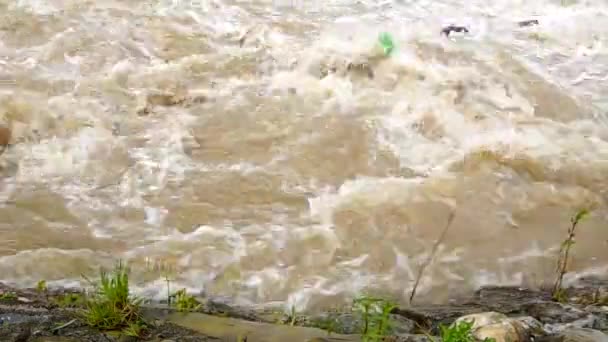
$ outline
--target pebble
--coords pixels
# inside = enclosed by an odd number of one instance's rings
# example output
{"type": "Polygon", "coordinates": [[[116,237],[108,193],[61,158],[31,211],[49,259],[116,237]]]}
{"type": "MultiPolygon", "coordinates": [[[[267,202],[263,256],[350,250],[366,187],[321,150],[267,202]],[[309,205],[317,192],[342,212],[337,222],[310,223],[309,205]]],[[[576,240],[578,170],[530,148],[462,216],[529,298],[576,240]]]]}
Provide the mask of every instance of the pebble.
{"type": "Polygon", "coordinates": [[[30,303],[33,301],[29,299],[24,297],[19,297],[16,299],[20,302],[25,303],[30,303]]]}

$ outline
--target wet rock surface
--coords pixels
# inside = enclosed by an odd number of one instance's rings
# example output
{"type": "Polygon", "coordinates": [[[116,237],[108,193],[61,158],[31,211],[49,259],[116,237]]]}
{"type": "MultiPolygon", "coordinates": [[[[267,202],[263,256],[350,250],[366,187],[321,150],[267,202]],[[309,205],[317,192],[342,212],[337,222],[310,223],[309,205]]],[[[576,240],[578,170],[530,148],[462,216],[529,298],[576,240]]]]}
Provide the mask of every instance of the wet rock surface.
{"type": "Polygon", "coordinates": [[[535,290],[513,287],[486,287],[479,290],[471,297],[457,299],[450,305],[414,305],[410,307],[397,309],[393,312],[402,315],[431,330],[436,333],[439,324],[449,325],[462,316],[490,312],[497,312],[510,317],[531,317],[543,324],[543,328],[551,331],[574,324],[591,325],[597,329],[606,329],[608,315],[607,306],[602,305],[608,296],[597,295],[606,291],[608,282],[595,279],[583,279],[574,287],[565,290],[565,303],[558,303],[552,299],[549,291],[535,290]]]}
{"type": "MultiPolygon", "coordinates": [[[[280,312],[272,313],[233,306],[228,303],[209,300],[196,312],[184,313],[162,304],[145,304],[141,313],[148,325],[147,333],[138,338],[129,337],[119,332],[101,332],[86,325],[81,319],[77,291],[65,289],[49,289],[41,293],[34,289],[16,289],[0,284],[0,341],[135,341],[139,340],[156,341],[240,341],[249,341],[361,341],[360,333],[365,322],[361,315],[354,311],[330,312],[308,315],[298,314],[295,320],[280,312]]],[[[472,322],[471,332],[477,339],[492,338],[497,342],[544,341],[599,342],[608,340],[608,307],[606,303],[608,283],[594,280],[566,290],[562,303],[554,302],[548,292],[509,287],[490,287],[482,288],[470,297],[455,299],[448,305],[425,305],[421,303],[394,309],[390,317],[391,331],[384,341],[426,342],[431,340],[428,335],[433,335],[433,341],[440,341],[440,325],[452,327],[463,322],[472,322]]]]}
{"type": "MultiPolygon", "coordinates": [[[[92,342],[127,341],[126,336],[116,332],[101,332],[86,325],[80,318],[80,308],[73,307],[62,298],[74,294],[80,294],[76,291],[67,289],[51,289],[43,293],[39,293],[33,289],[13,289],[5,285],[0,284],[0,341],[12,342],[23,341],[43,341],[47,342],[54,341],[60,342],[67,341],[88,341],[92,342]]],[[[149,327],[149,332],[143,340],[158,341],[168,338],[176,338],[180,341],[213,341],[209,337],[168,322],[153,322],[149,327]]]]}

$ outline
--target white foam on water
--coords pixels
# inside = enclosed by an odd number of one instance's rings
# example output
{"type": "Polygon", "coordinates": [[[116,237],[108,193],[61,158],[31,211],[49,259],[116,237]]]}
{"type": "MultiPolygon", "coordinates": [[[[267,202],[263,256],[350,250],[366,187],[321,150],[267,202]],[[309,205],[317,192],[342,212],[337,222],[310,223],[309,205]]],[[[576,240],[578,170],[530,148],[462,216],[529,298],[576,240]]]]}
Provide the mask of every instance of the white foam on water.
{"type": "MultiPolygon", "coordinates": [[[[17,96],[28,104],[2,104],[2,117],[12,117],[19,141],[6,154],[7,162],[17,166],[14,175],[3,180],[0,197],[8,200],[33,184],[46,187],[63,197],[71,214],[77,216],[93,238],[124,240],[124,246],[110,254],[130,260],[166,259],[181,271],[173,286],[193,291],[210,290],[243,303],[281,302],[300,311],[314,304],[317,297],[356,294],[373,285],[407,296],[419,266],[430,252],[413,252],[388,240],[380,252],[373,246],[357,247],[337,215],[353,206],[362,205],[370,216],[369,233],[382,229],[372,216],[387,205],[444,203],[448,209],[458,204],[451,189],[464,179],[456,167],[467,157],[489,150],[508,162],[520,159],[535,162],[555,179],[527,180],[524,166],[509,174],[497,169],[485,176],[502,180],[490,198],[499,209],[491,215],[478,214],[482,223],[494,216],[520,230],[530,226],[526,215],[514,212],[543,208],[543,195],[575,202],[602,196],[600,176],[608,164],[608,128],[600,110],[588,112],[586,105],[605,106],[608,55],[606,37],[608,6],[583,1],[564,7],[557,1],[468,1],[328,1],[287,5],[264,1],[237,3],[222,1],[181,2],[157,1],[143,3],[21,0],[7,7],[22,20],[39,19],[51,36],[39,43],[3,36],[0,46],[9,51],[6,68],[23,79],[29,95],[17,96]],[[388,154],[396,160],[396,171],[381,170],[380,159],[368,162],[371,170],[357,170],[338,180],[328,181],[289,163],[319,152],[328,160],[353,143],[342,140],[321,146],[315,144],[334,133],[327,129],[329,119],[369,130],[369,155],[388,154]],[[247,186],[231,200],[198,187],[197,177],[215,179],[234,174],[253,183],[261,173],[281,186],[272,200],[249,197],[247,186]],[[146,115],[137,115],[133,102],[151,92],[200,89],[209,100],[198,106],[156,106],[146,115]],[[322,78],[313,71],[364,61],[378,52],[375,47],[379,32],[390,32],[397,47],[390,59],[372,63],[374,79],[333,72],[322,78]],[[260,115],[261,125],[238,131],[244,136],[233,138],[233,131],[218,132],[197,147],[202,155],[187,153],[186,141],[193,140],[193,127],[222,129],[229,115],[245,124],[246,115],[260,115]],[[577,95],[573,120],[538,116],[537,104],[577,95]],[[262,157],[255,145],[264,132],[254,131],[272,126],[289,134],[262,148],[271,148],[262,157]],[[471,34],[446,39],[438,33],[444,24],[467,25],[471,34]],[[517,20],[539,19],[538,27],[518,28],[517,20]],[[174,211],[197,200],[200,205],[183,215],[174,211]],[[533,99],[529,87],[550,89],[533,99]],[[205,222],[189,228],[188,214],[205,222]],[[311,146],[318,151],[299,153],[300,146],[311,146]],[[222,278],[232,267],[239,276],[222,278]],[[213,289],[219,281],[226,281],[225,289],[213,289]],[[457,84],[466,92],[460,103],[457,84]],[[295,248],[302,248],[301,257],[292,255],[295,248]],[[247,145],[230,145],[241,138],[247,145]],[[415,174],[401,177],[404,168],[415,174]],[[576,167],[589,165],[583,174],[576,167]],[[393,266],[379,268],[379,261],[393,266]]],[[[496,255],[498,270],[482,264],[478,273],[466,270],[467,249],[441,245],[428,273],[421,279],[420,294],[446,283],[472,287],[488,284],[520,284],[527,277],[518,266],[553,253],[554,249],[534,242],[507,256],[496,255]]],[[[74,283],[67,266],[75,262],[83,268],[109,264],[109,251],[39,249],[0,257],[0,270],[6,280],[29,281],[46,278],[74,283]]],[[[163,298],[166,283],[160,275],[146,283],[136,283],[135,291],[163,298]]],[[[433,243],[411,237],[423,247],[433,243]]],[[[239,121],[224,127],[241,128],[239,121]]]]}

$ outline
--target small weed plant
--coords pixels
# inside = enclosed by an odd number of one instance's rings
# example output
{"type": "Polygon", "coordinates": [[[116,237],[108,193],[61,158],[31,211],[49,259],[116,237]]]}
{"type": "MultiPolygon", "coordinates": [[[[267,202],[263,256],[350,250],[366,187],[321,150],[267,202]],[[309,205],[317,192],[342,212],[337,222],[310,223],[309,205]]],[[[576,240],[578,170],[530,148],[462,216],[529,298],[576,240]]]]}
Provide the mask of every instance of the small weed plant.
{"type": "MultiPolygon", "coordinates": [[[[496,342],[495,338],[486,338],[482,340],[475,337],[472,330],[473,330],[474,321],[464,321],[449,325],[439,324],[440,340],[438,341],[445,342],[496,342]]],[[[439,342],[427,332],[423,333],[428,337],[430,341],[435,342],[439,342]]]]}
{"type": "Polygon", "coordinates": [[[140,300],[130,296],[129,288],[128,270],[120,261],[111,273],[101,270],[99,284],[94,284],[95,290],[92,296],[87,299],[83,315],[84,321],[90,326],[102,330],[111,330],[124,329],[126,333],[133,333],[137,331],[141,332],[144,323],[139,313],[140,300]]]}
{"type": "MultiPolygon", "coordinates": [[[[472,330],[474,323],[473,321],[464,321],[453,325],[449,326],[440,325],[439,328],[442,342],[475,342],[480,341],[473,335],[472,330]]],[[[497,342],[492,338],[486,338],[481,342],[497,342]]]]}
{"type": "Polygon", "coordinates": [[[199,310],[203,305],[195,299],[192,295],[187,294],[186,289],[181,289],[174,294],[175,301],[175,305],[178,311],[183,312],[190,312],[199,310]]]}
{"type": "Polygon", "coordinates": [[[391,329],[390,314],[393,309],[397,307],[395,304],[384,299],[366,296],[362,296],[355,299],[353,303],[353,309],[361,314],[363,325],[361,333],[363,342],[378,342],[383,340],[389,334],[391,329]]]}
{"type": "Polygon", "coordinates": [[[568,264],[570,256],[570,250],[575,242],[575,230],[580,221],[584,219],[589,214],[588,210],[584,209],[577,212],[571,219],[571,224],[566,237],[560,247],[556,271],[556,279],[553,287],[552,294],[553,299],[561,302],[565,300],[565,297],[562,285],[564,276],[567,272],[568,264]]]}
{"type": "Polygon", "coordinates": [[[37,284],[36,288],[38,293],[45,293],[47,290],[47,285],[45,280],[40,280],[37,284]]]}
{"type": "Polygon", "coordinates": [[[128,325],[124,330],[123,328],[123,332],[126,336],[133,337],[141,337],[145,330],[145,326],[142,321],[135,321],[137,322],[132,322],[128,324],[128,325]]]}
{"type": "Polygon", "coordinates": [[[298,317],[297,312],[294,304],[293,306],[292,304],[289,317],[289,321],[291,326],[294,326],[296,322],[298,317]]]}
{"type": "Polygon", "coordinates": [[[295,305],[290,306],[290,311],[281,318],[278,321],[279,324],[287,324],[293,326],[294,326],[298,323],[298,319],[300,318],[295,307],[295,305]]]}
{"type": "Polygon", "coordinates": [[[0,300],[7,300],[5,301],[15,300],[17,299],[17,295],[13,292],[5,292],[0,295],[0,300]]]}
{"type": "Polygon", "coordinates": [[[69,293],[53,298],[53,301],[60,307],[80,307],[86,303],[84,294],[78,293],[69,293]]]}

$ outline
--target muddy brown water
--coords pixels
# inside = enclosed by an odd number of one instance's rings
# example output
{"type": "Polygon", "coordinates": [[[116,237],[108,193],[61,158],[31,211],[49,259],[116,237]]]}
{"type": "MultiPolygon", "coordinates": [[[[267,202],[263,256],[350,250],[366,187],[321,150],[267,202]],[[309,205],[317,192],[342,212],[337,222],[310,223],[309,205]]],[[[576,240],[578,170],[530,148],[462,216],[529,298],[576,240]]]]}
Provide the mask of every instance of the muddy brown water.
{"type": "Polygon", "coordinates": [[[10,1],[0,1],[0,122],[11,129],[11,145],[0,157],[0,277],[5,281],[30,287],[43,278],[51,285],[85,285],[80,274],[91,274],[121,258],[133,263],[133,289],[148,296],[165,297],[165,275],[171,278],[172,289],[181,287],[244,304],[281,304],[306,309],[337,304],[364,290],[380,291],[406,302],[420,264],[427,259],[451,212],[455,219],[420,284],[419,297],[436,303],[486,284],[537,286],[552,279],[555,254],[567,230],[570,216],[584,206],[595,210],[581,226],[572,256],[571,275],[606,272],[608,233],[606,198],[608,187],[607,64],[606,35],[608,6],[598,1],[514,3],[510,2],[386,1],[273,2],[207,1],[10,1]],[[396,47],[393,57],[370,60],[363,72],[344,67],[375,53],[374,42],[381,31],[392,32],[396,47]],[[469,26],[469,36],[445,38],[438,33],[448,21],[469,26]],[[539,25],[518,27],[518,20],[539,19],[539,25]]]}

